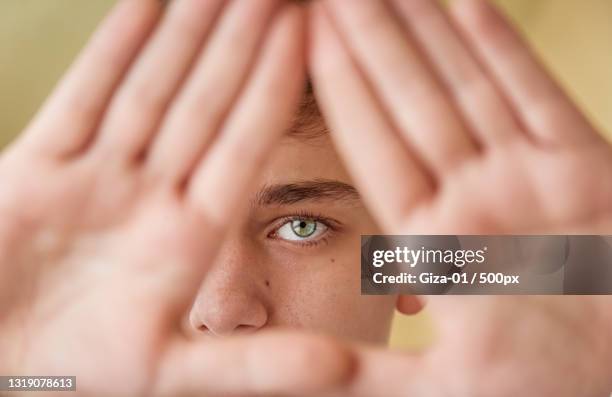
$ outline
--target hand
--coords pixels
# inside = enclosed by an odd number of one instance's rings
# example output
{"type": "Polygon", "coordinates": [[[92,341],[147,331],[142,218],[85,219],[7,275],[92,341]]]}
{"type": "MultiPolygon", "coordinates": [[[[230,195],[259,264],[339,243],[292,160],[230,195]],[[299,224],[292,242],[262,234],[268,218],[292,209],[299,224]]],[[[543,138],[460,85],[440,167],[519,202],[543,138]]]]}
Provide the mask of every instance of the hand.
{"type": "Polygon", "coordinates": [[[612,149],[592,127],[537,62],[506,21],[482,0],[455,1],[453,24],[432,0],[396,0],[384,2],[331,0],[321,7],[315,20],[311,66],[319,98],[339,150],[344,156],[369,206],[387,232],[400,234],[410,232],[444,234],[466,234],[606,232],[612,230],[612,149]],[[385,4],[395,6],[397,18],[385,4]]]}
{"type": "Polygon", "coordinates": [[[324,396],[343,397],[509,397],[518,395],[556,397],[608,397],[612,388],[610,381],[610,328],[605,329],[600,308],[596,301],[585,297],[467,296],[431,297],[428,306],[428,311],[435,327],[436,340],[433,346],[422,352],[409,353],[353,346],[353,353],[356,371],[349,381],[324,396]]]}
{"type": "MultiPolygon", "coordinates": [[[[612,150],[547,74],[507,22],[482,0],[455,1],[450,18],[433,0],[347,1],[331,0],[313,7],[310,67],[318,97],[336,143],[369,206],[388,234],[471,234],[609,232],[612,228],[612,150]]],[[[513,396],[522,394],[549,396],[607,396],[612,388],[612,322],[609,297],[433,297],[429,304],[438,339],[434,346],[422,355],[407,355],[355,348],[361,357],[354,382],[339,395],[364,396],[513,396]]],[[[400,298],[399,308],[410,312],[409,301],[400,298]]]]}
{"type": "Polygon", "coordinates": [[[231,220],[240,209],[242,199],[274,140],[288,128],[304,87],[303,20],[301,8],[274,0],[249,1],[189,0],[174,1],[164,13],[159,1],[120,0],[64,81],[19,141],[0,159],[0,292],[0,373],[20,375],[76,375],[79,396],[134,396],[280,393],[302,388],[307,391],[341,376],[348,369],[341,353],[332,344],[306,336],[262,336],[212,343],[189,343],[178,331],[177,323],[188,308],[231,220]],[[329,357],[317,370],[304,374],[304,364],[309,356],[329,357]]]}

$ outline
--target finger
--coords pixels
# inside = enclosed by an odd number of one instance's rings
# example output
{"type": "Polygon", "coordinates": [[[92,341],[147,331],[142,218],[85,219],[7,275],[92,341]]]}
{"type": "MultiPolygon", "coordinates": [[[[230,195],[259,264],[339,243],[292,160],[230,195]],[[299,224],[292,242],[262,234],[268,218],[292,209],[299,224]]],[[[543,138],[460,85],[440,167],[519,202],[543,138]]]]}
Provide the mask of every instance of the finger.
{"type": "Polygon", "coordinates": [[[422,311],[425,306],[425,302],[420,296],[416,295],[400,295],[397,299],[397,306],[396,304],[397,311],[405,315],[415,315],[422,311]]]}
{"type": "Polygon", "coordinates": [[[189,200],[207,220],[215,225],[221,225],[233,216],[244,200],[243,195],[248,189],[257,172],[261,168],[272,145],[289,127],[304,89],[305,83],[304,57],[305,53],[305,26],[302,7],[292,4],[286,4],[274,21],[266,42],[254,71],[242,94],[224,124],[218,138],[198,166],[187,188],[187,195],[189,200]]]}
{"type": "Polygon", "coordinates": [[[596,133],[585,118],[576,108],[571,101],[529,49],[526,43],[506,19],[484,0],[464,0],[454,2],[453,13],[454,19],[501,88],[508,98],[523,122],[528,128],[532,137],[545,144],[568,144],[593,142],[599,139],[596,133]]]}
{"type": "Polygon", "coordinates": [[[272,333],[201,343],[179,342],[172,346],[162,359],[162,363],[154,396],[197,395],[203,396],[234,395],[246,396],[279,395],[293,396],[300,395],[315,395],[337,387],[348,379],[352,370],[352,360],[350,354],[336,342],[321,337],[272,333]]]}
{"type": "Polygon", "coordinates": [[[373,348],[357,346],[353,346],[352,355],[355,361],[353,374],[350,382],[342,383],[340,388],[336,389],[334,393],[330,393],[329,396],[374,397],[447,397],[449,394],[443,394],[441,379],[432,379],[426,359],[419,355],[373,348]]]}
{"type": "Polygon", "coordinates": [[[115,157],[130,159],[140,154],[144,147],[158,127],[170,102],[180,87],[214,23],[217,16],[226,0],[182,0],[171,4],[160,26],[133,67],[112,103],[101,129],[99,147],[104,154],[113,153],[115,157]]]}
{"type": "Polygon", "coordinates": [[[23,144],[39,152],[55,156],[67,156],[80,152],[90,141],[116,88],[120,83],[129,67],[156,24],[161,13],[161,4],[157,1],[125,0],[119,2],[94,35],[89,43],[31,125],[24,137],[23,144]]]}
{"type": "Polygon", "coordinates": [[[192,171],[220,128],[223,121],[242,89],[255,62],[270,21],[279,4],[278,0],[245,1],[239,0],[232,3],[222,17],[219,25],[198,64],[189,79],[185,88],[175,102],[162,126],[159,137],[154,141],[148,166],[156,176],[166,183],[181,184],[192,171]]]}
{"type": "Polygon", "coordinates": [[[445,83],[471,129],[476,135],[479,142],[483,145],[490,145],[502,143],[514,137],[521,131],[521,127],[517,122],[512,110],[463,40],[458,31],[450,22],[447,14],[436,0],[391,0],[394,6],[405,25],[412,33],[419,46],[425,53],[438,73],[445,83]]]}
{"type": "Polygon", "coordinates": [[[310,70],[319,104],[332,131],[332,136],[336,145],[352,174],[367,205],[387,233],[397,232],[402,218],[413,208],[430,198],[433,191],[433,185],[430,177],[418,158],[410,153],[411,149],[394,131],[391,123],[386,119],[382,110],[359,73],[325,11],[319,4],[311,6],[310,70]]]}
{"type": "Polygon", "coordinates": [[[359,66],[399,129],[420,154],[428,166],[438,174],[443,174],[477,153],[477,148],[463,121],[452,104],[437,77],[433,74],[414,44],[396,21],[386,3],[379,1],[359,1],[333,0],[325,3],[359,66]]]}

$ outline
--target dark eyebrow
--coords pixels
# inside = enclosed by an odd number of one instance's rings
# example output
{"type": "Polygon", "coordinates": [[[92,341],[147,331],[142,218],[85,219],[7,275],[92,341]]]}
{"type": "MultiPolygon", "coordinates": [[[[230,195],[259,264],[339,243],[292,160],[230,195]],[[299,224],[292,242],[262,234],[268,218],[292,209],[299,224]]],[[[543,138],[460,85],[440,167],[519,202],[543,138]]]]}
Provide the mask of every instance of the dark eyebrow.
{"type": "Polygon", "coordinates": [[[294,182],[294,183],[271,185],[266,186],[258,192],[253,201],[255,205],[261,206],[282,205],[290,205],[305,201],[322,201],[326,200],[351,202],[355,201],[359,201],[360,197],[356,189],[351,185],[335,180],[316,179],[316,180],[294,182]]]}

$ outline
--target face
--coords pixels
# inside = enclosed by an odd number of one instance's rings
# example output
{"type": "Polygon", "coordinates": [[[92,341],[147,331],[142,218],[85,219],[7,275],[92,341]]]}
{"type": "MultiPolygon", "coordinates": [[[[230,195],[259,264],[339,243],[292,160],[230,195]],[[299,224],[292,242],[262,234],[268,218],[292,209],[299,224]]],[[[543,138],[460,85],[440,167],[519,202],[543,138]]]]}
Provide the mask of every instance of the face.
{"type": "Polygon", "coordinates": [[[370,297],[360,295],[360,234],[377,234],[377,227],[363,205],[332,145],[321,118],[310,115],[307,121],[299,120],[292,133],[284,137],[270,158],[262,177],[250,196],[244,198],[251,204],[244,219],[235,219],[233,229],[216,260],[209,269],[186,322],[190,335],[220,336],[257,331],[272,327],[289,327],[328,333],[339,337],[374,343],[385,343],[388,338],[395,302],[394,296],[370,297]]]}

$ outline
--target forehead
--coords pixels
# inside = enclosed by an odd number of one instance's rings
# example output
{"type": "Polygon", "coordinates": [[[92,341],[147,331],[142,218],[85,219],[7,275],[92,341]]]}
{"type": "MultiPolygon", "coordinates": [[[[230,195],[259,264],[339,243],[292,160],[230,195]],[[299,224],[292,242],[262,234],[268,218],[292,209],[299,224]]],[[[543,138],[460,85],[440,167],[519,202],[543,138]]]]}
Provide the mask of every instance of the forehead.
{"type": "Polygon", "coordinates": [[[268,185],[297,182],[296,181],[321,179],[334,180],[350,184],[350,178],[334,147],[324,119],[319,109],[312,89],[309,84],[305,91],[290,130],[280,139],[275,148],[271,153],[261,181],[262,185],[268,185]]]}

